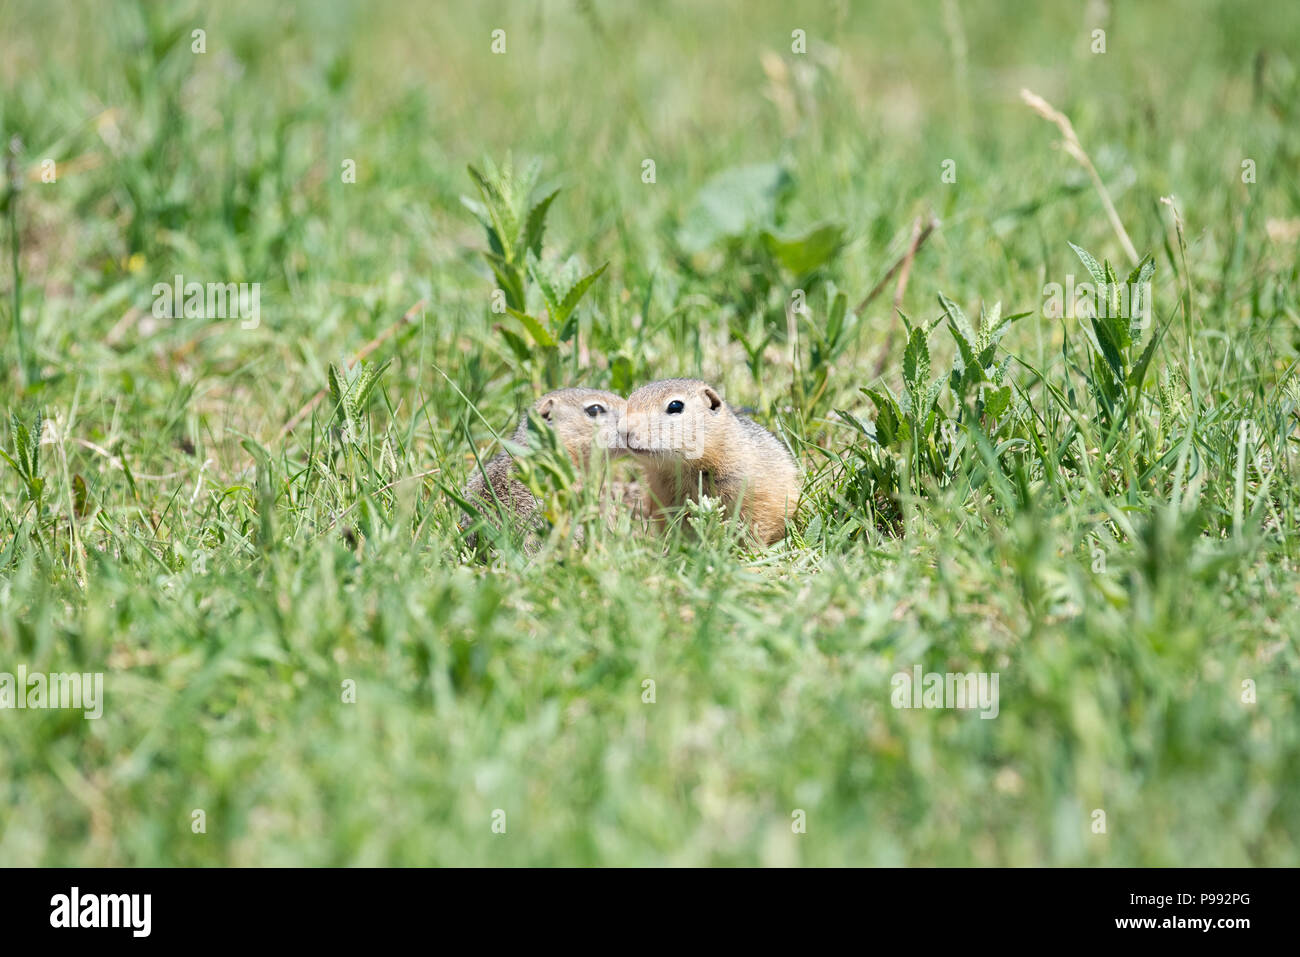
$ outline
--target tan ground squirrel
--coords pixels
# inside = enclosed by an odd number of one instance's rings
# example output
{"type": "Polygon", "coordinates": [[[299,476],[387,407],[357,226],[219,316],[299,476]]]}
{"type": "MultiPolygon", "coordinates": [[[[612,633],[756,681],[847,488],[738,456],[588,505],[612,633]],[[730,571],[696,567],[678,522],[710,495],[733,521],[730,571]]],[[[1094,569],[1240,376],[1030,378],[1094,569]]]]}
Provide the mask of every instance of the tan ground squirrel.
{"type": "Polygon", "coordinates": [[[721,500],[729,513],[739,505],[740,517],[757,540],[767,545],[784,537],[787,520],[793,516],[800,493],[801,475],[792,455],[774,434],[737,412],[723,400],[718,391],[703,380],[672,379],[649,383],[628,396],[621,434],[622,441],[644,469],[647,481],[646,508],[661,521],[663,511],[698,499],[701,492],[721,500]]]}
{"type": "MultiPolygon", "coordinates": [[[[617,394],[603,390],[568,388],[549,392],[536,401],[533,408],[555,431],[559,440],[579,470],[586,471],[593,448],[606,450],[614,456],[621,452],[619,426],[627,401],[617,394]]],[[[484,516],[497,514],[498,505],[511,515],[516,528],[530,532],[538,502],[525,484],[517,479],[514,458],[505,449],[471,473],[463,496],[473,504],[484,503],[484,516]]],[[[528,438],[529,422],[524,416],[512,437],[514,444],[525,445],[528,438]]],[[[462,513],[461,528],[465,530],[472,522],[471,516],[462,513]]],[[[476,537],[472,533],[466,540],[471,548],[476,547],[476,537]]],[[[525,548],[532,550],[536,543],[525,542],[525,548]]]]}

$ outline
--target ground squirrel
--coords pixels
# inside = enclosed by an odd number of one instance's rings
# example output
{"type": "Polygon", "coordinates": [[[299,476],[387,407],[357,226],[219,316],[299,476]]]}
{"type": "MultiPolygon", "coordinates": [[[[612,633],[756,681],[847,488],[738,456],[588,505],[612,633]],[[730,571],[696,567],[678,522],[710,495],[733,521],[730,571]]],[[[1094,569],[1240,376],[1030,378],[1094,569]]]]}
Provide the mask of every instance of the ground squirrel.
{"type": "MultiPolygon", "coordinates": [[[[619,424],[627,401],[620,396],[609,391],[568,388],[549,392],[538,399],[533,408],[551,427],[579,470],[587,469],[593,447],[617,454],[620,443],[619,424]]],[[[471,473],[463,495],[473,505],[483,504],[484,517],[497,513],[497,502],[510,515],[517,528],[531,532],[538,503],[527,486],[516,477],[514,458],[505,449],[471,473]]],[[[529,423],[525,415],[511,438],[518,446],[527,444],[529,423]]],[[[472,522],[472,516],[463,513],[460,527],[465,530],[472,522]]],[[[466,537],[470,548],[476,547],[476,535],[466,537]]],[[[536,543],[526,543],[526,548],[532,551],[536,543]]]]}
{"type": "Polygon", "coordinates": [[[649,383],[628,397],[620,438],[647,473],[646,507],[650,513],[660,518],[664,509],[680,506],[703,493],[721,500],[729,512],[738,505],[741,518],[756,539],[766,545],[781,539],[800,495],[800,471],[788,450],[773,434],[729,406],[709,383],[692,379],[672,379],[649,383]]]}

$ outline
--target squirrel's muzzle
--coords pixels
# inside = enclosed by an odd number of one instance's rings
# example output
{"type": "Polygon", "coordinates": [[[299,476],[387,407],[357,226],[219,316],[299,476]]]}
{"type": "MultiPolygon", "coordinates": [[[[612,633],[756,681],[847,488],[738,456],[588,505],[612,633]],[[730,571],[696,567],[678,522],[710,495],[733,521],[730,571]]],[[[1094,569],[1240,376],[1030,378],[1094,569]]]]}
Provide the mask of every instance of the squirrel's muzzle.
{"type": "Polygon", "coordinates": [[[666,415],[640,411],[630,411],[624,415],[620,429],[622,447],[633,453],[646,454],[666,454],[679,455],[687,459],[697,459],[703,454],[702,445],[694,417],[686,415],[666,415]]]}

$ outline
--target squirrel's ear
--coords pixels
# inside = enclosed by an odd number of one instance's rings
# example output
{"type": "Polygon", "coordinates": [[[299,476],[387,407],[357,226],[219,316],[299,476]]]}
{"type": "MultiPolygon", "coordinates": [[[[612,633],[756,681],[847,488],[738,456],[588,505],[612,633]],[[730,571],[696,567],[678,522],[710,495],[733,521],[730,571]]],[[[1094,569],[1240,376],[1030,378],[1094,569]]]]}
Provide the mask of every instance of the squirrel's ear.
{"type": "Polygon", "coordinates": [[[543,419],[549,421],[550,417],[555,401],[554,397],[547,397],[537,404],[536,410],[543,419]]]}
{"type": "Polygon", "coordinates": [[[711,387],[705,385],[703,392],[705,400],[709,403],[711,410],[715,411],[722,407],[723,401],[719,394],[711,387]]]}

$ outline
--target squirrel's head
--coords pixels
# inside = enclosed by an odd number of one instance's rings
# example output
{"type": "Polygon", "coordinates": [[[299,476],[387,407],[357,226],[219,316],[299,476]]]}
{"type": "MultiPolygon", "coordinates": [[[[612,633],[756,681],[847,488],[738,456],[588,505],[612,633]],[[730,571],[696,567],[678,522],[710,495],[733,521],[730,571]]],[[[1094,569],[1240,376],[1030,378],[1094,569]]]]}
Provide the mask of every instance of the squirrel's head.
{"type": "Polygon", "coordinates": [[[670,379],[650,383],[632,393],[628,399],[622,429],[622,440],[628,451],[634,454],[669,459],[697,460],[703,457],[712,446],[713,438],[731,416],[731,411],[716,389],[700,379],[670,379]]]}
{"type": "MultiPolygon", "coordinates": [[[[575,462],[581,465],[587,461],[593,449],[603,450],[609,455],[621,454],[620,428],[627,400],[611,391],[568,388],[550,392],[540,397],[534,405],[534,410],[554,431],[575,462]]],[[[521,431],[526,430],[526,420],[521,426],[521,431]]]]}

